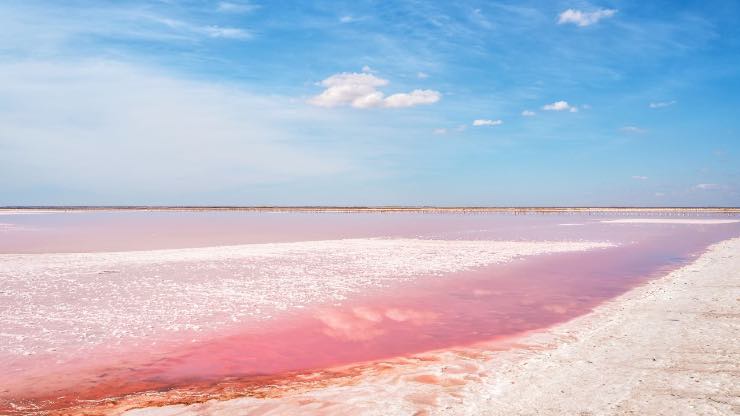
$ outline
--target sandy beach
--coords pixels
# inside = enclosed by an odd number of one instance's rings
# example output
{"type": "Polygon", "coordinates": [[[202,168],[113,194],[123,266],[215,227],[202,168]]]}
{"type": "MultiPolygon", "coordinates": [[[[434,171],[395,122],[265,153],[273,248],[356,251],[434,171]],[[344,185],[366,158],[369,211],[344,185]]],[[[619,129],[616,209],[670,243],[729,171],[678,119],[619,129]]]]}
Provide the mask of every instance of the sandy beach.
{"type": "MultiPolygon", "coordinates": [[[[151,415],[322,414],[352,414],[537,415],[579,414],[584,415],[656,414],[685,415],[731,415],[740,412],[740,348],[734,340],[740,339],[740,315],[738,311],[738,291],[740,281],[740,238],[717,243],[693,263],[635,289],[595,309],[592,313],[542,332],[533,333],[511,344],[490,344],[371,364],[328,383],[304,383],[252,397],[202,403],[130,410],[123,414],[131,416],[151,415]]],[[[122,408],[107,410],[117,415],[136,404],[129,402],[122,408]]],[[[141,404],[155,397],[149,395],[141,404]]]]}

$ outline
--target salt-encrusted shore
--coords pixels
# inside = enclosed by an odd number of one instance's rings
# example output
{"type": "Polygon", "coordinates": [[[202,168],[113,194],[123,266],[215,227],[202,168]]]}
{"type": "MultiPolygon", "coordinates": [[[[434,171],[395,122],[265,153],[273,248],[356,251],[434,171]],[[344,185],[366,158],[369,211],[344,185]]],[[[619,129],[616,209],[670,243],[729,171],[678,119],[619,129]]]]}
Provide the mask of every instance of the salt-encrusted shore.
{"type": "MultiPolygon", "coordinates": [[[[533,241],[441,240],[365,238],[140,251],[91,253],[31,254],[0,254],[0,374],[0,414],[7,409],[22,415],[38,408],[41,414],[61,399],[76,393],[75,385],[89,385],[101,377],[114,378],[111,368],[131,369],[138,364],[145,366],[166,354],[215,337],[222,338],[250,325],[266,324],[278,315],[305,310],[320,304],[339,306],[347,297],[411,280],[437,278],[491,264],[506,262],[525,256],[581,251],[612,247],[614,243],[585,241],[533,241]]],[[[88,391],[85,397],[105,399],[109,394],[130,393],[114,389],[99,396],[88,391]]],[[[332,321],[325,325],[341,325],[332,321]]]]}
{"type": "Polygon", "coordinates": [[[205,327],[213,331],[239,321],[271,318],[276,312],[304,307],[314,303],[343,301],[350,294],[424,276],[437,276],[491,264],[505,262],[523,256],[588,250],[613,246],[606,242],[572,241],[514,241],[390,239],[346,239],[287,243],[251,244],[200,248],[98,253],[31,254],[0,254],[0,370],[5,357],[20,357],[48,353],[60,361],[66,352],[79,351],[103,344],[119,343],[126,340],[150,340],[158,334],[186,331],[194,337],[205,327]]]}
{"type": "MultiPolygon", "coordinates": [[[[363,369],[350,371],[330,383],[307,384],[269,393],[269,387],[258,395],[222,401],[214,400],[198,404],[135,409],[124,413],[130,416],[153,415],[321,414],[508,415],[611,415],[634,414],[669,415],[728,415],[740,413],[740,298],[740,237],[716,244],[693,263],[633,290],[599,307],[592,313],[542,332],[530,334],[515,346],[496,344],[426,354],[412,358],[369,364],[363,369]]],[[[129,401],[124,408],[109,408],[110,413],[118,413],[133,405],[129,401]]]]}

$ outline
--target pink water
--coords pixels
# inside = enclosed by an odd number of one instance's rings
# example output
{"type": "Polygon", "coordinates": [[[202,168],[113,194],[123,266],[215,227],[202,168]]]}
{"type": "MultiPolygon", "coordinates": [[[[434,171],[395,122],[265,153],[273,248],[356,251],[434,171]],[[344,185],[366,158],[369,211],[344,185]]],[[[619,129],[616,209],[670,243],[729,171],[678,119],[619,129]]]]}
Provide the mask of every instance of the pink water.
{"type": "Polygon", "coordinates": [[[68,406],[81,399],[96,399],[154,389],[165,389],[237,379],[248,382],[263,377],[370,361],[514,336],[571,319],[645,281],[691,261],[711,243],[740,235],[740,225],[606,224],[599,220],[615,218],[603,215],[417,214],[316,214],[213,212],[101,212],[89,213],[16,215],[0,218],[0,222],[13,224],[0,230],[0,253],[30,253],[131,250],[366,237],[410,237],[427,239],[504,240],[586,240],[614,242],[618,247],[581,252],[536,256],[453,274],[442,279],[418,279],[364,292],[338,304],[319,304],[297,311],[287,311],[269,321],[240,324],[199,342],[161,349],[125,351],[93,363],[84,371],[65,372],[58,368],[32,380],[33,387],[22,391],[0,384],[0,400],[18,403],[31,403],[51,409],[68,406]]]}

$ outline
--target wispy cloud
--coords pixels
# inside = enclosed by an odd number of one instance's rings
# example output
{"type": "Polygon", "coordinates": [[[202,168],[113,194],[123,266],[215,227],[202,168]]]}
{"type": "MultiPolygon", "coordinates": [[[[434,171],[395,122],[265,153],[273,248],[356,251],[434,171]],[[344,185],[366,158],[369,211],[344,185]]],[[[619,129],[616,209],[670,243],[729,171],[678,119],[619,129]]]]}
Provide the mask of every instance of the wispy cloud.
{"type": "Polygon", "coordinates": [[[633,175],[631,178],[635,180],[638,180],[643,181],[648,179],[648,177],[647,176],[639,175],[633,175]]]}
{"type": "Polygon", "coordinates": [[[433,130],[433,133],[437,135],[443,135],[447,133],[448,132],[446,128],[438,128],[433,130]]]}
{"type": "Polygon", "coordinates": [[[217,8],[218,12],[233,13],[248,13],[253,11],[259,8],[261,6],[245,2],[229,2],[223,1],[218,3],[217,8]]]}
{"type": "Polygon", "coordinates": [[[577,107],[572,106],[566,101],[558,101],[550,104],[547,104],[542,107],[543,110],[548,111],[563,111],[576,112],[578,111],[577,107]]]}
{"type": "Polygon", "coordinates": [[[353,169],[341,156],[311,146],[287,125],[330,116],[300,104],[292,104],[287,98],[259,96],[231,87],[177,78],[157,70],[109,61],[96,60],[73,63],[49,62],[26,62],[18,64],[0,64],[0,94],[7,100],[0,118],[0,142],[14,147],[12,153],[0,151],[0,189],[19,181],[22,172],[34,171],[34,178],[24,182],[26,187],[45,186],[55,190],[73,187],[103,198],[125,198],[109,191],[117,187],[121,195],[157,198],[181,198],[218,188],[223,189],[259,183],[277,183],[307,177],[319,177],[353,169]],[[178,158],[172,158],[172,148],[177,148],[178,158]]]}
{"type": "Polygon", "coordinates": [[[723,186],[719,184],[713,183],[700,183],[702,184],[697,184],[694,189],[705,190],[716,190],[723,189],[723,186]]]}
{"type": "Polygon", "coordinates": [[[339,22],[343,24],[356,23],[354,22],[367,21],[369,18],[369,16],[359,16],[347,15],[343,15],[339,17],[339,22]]]}
{"type": "Polygon", "coordinates": [[[535,116],[537,114],[533,111],[529,110],[525,110],[521,112],[521,114],[522,116],[527,117],[535,116]]]}
{"type": "Polygon", "coordinates": [[[427,73],[423,72],[417,72],[417,78],[421,79],[425,79],[429,77],[429,75],[427,73]]]}
{"type": "Polygon", "coordinates": [[[647,132],[648,131],[644,129],[636,126],[630,126],[625,126],[620,128],[619,130],[626,133],[638,134],[642,134],[647,132]]]}
{"type": "Polygon", "coordinates": [[[566,23],[574,24],[581,27],[592,25],[599,22],[600,20],[614,16],[618,11],[615,9],[601,9],[591,12],[586,12],[575,9],[568,9],[559,14],[558,24],[568,24],[566,23]]]}
{"type": "MultiPolygon", "coordinates": [[[[122,56],[141,55],[141,44],[172,44],[194,42],[209,39],[224,41],[242,41],[254,38],[254,32],[248,28],[237,26],[232,22],[222,22],[223,14],[214,14],[216,5],[210,5],[197,13],[188,12],[188,8],[164,7],[138,7],[132,2],[118,2],[106,6],[89,3],[87,7],[81,4],[55,7],[51,5],[42,6],[43,2],[15,2],[24,6],[13,5],[8,2],[0,2],[0,49],[7,51],[17,50],[19,55],[36,56],[76,56],[94,54],[102,51],[105,56],[122,56]],[[86,47],[80,47],[81,43],[86,43],[86,47]]],[[[162,50],[156,55],[169,56],[170,50],[162,50]]]]}
{"type": "Polygon", "coordinates": [[[241,40],[247,40],[253,37],[251,32],[245,29],[230,27],[222,27],[214,25],[208,26],[195,24],[184,21],[156,15],[144,15],[139,18],[157,23],[184,35],[196,35],[207,36],[213,38],[217,38],[241,40]]]}
{"type": "Polygon", "coordinates": [[[654,109],[667,107],[676,104],[676,100],[670,100],[672,101],[654,102],[649,103],[649,108],[650,108],[654,109]]]}
{"type": "Polygon", "coordinates": [[[494,28],[494,24],[490,22],[480,9],[474,9],[471,15],[471,20],[481,27],[486,29],[490,29],[494,28]]]}
{"type": "Polygon", "coordinates": [[[401,108],[436,103],[442,97],[438,91],[417,89],[407,93],[398,93],[387,96],[377,88],[389,85],[388,80],[376,76],[370,73],[341,73],[333,75],[319,82],[325,89],[322,93],[311,98],[308,103],[323,107],[335,107],[348,105],[357,108],[401,108]]]}
{"type": "Polygon", "coordinates": [[[472,125],[475,126],[495,126],[503,124],[502,120],[481,119],[477,119],[473,121],[472,125]]]}
{"type": "Polygon", "coordinates": [[[244,40],[252,38],[252,34],[244,29],[234,28],[229,28],[214,26],[206,27],[200,29],[209,36],[213,38],[218,38],[237,39],[244,40]]]}

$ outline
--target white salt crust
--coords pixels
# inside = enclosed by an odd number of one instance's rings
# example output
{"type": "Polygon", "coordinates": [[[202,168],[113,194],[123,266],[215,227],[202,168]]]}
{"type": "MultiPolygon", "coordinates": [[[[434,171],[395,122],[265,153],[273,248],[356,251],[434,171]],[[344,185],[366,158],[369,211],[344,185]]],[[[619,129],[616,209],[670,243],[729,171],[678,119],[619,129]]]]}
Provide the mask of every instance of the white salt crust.
{"type": "Polygon", "coordinates": [[[145,345],[158,335],[184,331],[192,337],[205,330],[216,330],[240,321],[268,319],[278,312],[321,302],[339,302],[352,293],[420,276],[433,276],[506,261],[521,256],[609,247],[609,242],[546,242],[459,241],[405,239],[348,239],[289,243],[254,244],[201,248],[99,253],[35,254],[0,254],[0,369],[4,358],[30,356],[41,353],[62,357],[64,352],[74,355],[101,344],[114,345],[124,341],[134,345],[145,345]]]}
{"type": "Polygon", "coordinates": [[[651,218],[631,218],[627,219],[623,219],[607,220],[601,221],[602,223],[621,224],[688,224],[711,225],[735,223],[740,222],[740,220],[728,219],[679,219],[651,218]]]}

